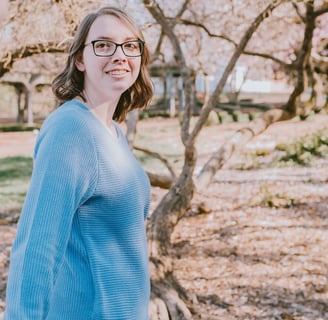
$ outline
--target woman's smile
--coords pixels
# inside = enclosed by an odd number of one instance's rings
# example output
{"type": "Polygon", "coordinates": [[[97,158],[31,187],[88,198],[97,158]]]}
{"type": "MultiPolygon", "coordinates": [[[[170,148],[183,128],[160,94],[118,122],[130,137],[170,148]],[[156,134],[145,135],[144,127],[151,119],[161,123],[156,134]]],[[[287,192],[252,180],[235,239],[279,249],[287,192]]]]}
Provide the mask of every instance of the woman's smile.
{"type": "Polygon", "coordinates": [[[106,74],[108,74],[112,76],[125,76],[128,72],[129,74],[129,70],[125,68],[116,68],[108,71],[106,71],[106,74]]]}

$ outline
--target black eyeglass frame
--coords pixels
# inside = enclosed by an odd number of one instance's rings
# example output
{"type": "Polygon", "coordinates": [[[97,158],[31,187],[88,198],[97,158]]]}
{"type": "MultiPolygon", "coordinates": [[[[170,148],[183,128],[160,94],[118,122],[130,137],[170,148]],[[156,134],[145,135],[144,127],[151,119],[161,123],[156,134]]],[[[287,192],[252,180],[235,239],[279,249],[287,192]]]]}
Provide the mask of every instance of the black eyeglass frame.
{"type": "Polygon", "coordinates": [[[84,43],[84,47],[89,46],[87,45],[92,45],[93,51],[95,55],[95,56],[104,57],[109,57],[114,55],[117,50],[118,47],[121,47],[122,51],[126,57],[137,57],[142,56],[144,50],[144,46],[145,42],[143,40],[139,39],[126,41],[122,43],[117,43],[113,41],[105,39],[97,39],[85,44],[84,43]],[[115,48],[112,54],[108,55],[109,54],[97,54],[95,48],[95,44],[98,42],[109,42],[115,45],[115,48]],[[123,46],[128,43],[138,43],[140,48],[140,54],[136,55],[127,54],[125,51],[123,46]]]}

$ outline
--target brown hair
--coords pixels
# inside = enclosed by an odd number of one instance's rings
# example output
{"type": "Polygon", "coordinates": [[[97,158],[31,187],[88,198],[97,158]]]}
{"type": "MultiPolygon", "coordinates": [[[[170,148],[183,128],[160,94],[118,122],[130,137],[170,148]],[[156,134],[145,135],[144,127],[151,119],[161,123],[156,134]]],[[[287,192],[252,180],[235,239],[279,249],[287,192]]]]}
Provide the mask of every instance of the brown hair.
{"type": "MultiPolygon", "coordinates": [[[[128,27],[135,32],[137,37],[144,41],[142,33],[140,29],[132,18],[123,10],[115,7],[105,6],[96,11],[89,14],[83,19],[78,29],[70,46],[66,63],[64,70],[57,75],[53,81],[52,88],[54,94],[61,104],[77,96],[81,96],[85,100],[83,93],[84,85],[84,73],[78,70],[75,64],[84,47],[85,41],[90,29],[97,17],[104,15],[113,15],[126,23],[128,27]]],[[[114,114],[113,119],[120,122],[125,120],[127,113],[134,109],[141,109],[148,106],[153,94],[153,87],[147,67],[150,60],[150,54],[146,44],[145,44],[143,53],[141,57],[141,65],[138,77],[134,84],[122,94],[114,114]]]]}

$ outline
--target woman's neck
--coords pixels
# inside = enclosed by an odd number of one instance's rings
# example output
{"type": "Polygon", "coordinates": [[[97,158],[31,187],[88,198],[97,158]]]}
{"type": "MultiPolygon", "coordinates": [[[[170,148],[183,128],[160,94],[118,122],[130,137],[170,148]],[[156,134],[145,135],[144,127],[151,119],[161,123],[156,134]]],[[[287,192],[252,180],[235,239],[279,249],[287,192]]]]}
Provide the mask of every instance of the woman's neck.
{"type": "Polygon", "coordinates": [[[113,116],[118,102],[111,101],[97,102],[95,98],[94,100],[84,89],[83,93],[85,100],[84,102],[90,110],[114,135],[117,135],[117,133],[114,125],[112,119],[113,121],[113,116]]]}

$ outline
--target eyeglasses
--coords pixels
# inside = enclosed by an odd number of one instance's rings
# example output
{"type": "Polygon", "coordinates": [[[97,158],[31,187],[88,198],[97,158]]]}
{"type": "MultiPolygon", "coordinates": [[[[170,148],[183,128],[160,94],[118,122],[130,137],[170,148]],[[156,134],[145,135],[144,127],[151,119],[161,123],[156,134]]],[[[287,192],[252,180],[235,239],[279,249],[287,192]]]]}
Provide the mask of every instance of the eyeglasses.
{"type": "Polygon", "coordinates": [[[109,40],[97,40],[91,41],[91,42],[84,45],[85,46],[92,45],[93,49],[95,55],[101,57],[108,57],[114,55],[117,49],[117,47],[121,47],[122,50],[125,56],[130,57],[137,57],[142,55],[144,47],[144,41],[143,41],[139,39],[137,40],[133,40],[124,42],[119,44],[109,40]]]}

